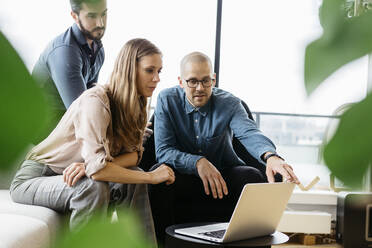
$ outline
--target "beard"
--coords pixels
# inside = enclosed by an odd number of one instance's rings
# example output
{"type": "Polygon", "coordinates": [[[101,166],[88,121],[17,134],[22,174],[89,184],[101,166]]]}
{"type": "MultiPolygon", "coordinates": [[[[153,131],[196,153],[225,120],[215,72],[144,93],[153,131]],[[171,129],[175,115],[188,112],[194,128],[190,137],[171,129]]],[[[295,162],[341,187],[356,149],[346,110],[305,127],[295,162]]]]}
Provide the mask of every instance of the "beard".
{"type": "Polygon", "coordinates": [[[87,39],[96,41],[100,41],[104,34],[105,28],[106,27],[97,27],[95,28],[91,31],[87,30],[83,25],[79,17],[79,24],[81,31],[87,39]],[[93,32],[102,30],[102,34],[100,35],[95,36],[93,33],[93,32]]]}

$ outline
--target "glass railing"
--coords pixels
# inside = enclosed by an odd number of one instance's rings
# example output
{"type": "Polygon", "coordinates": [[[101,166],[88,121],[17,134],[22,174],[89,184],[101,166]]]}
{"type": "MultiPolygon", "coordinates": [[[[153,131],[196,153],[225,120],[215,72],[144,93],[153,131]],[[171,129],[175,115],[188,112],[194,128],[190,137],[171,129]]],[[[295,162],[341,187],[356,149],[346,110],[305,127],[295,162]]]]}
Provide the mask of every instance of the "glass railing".
{"type": "Polygon", "coordinates": [[[252,112],[254,118],[258,126],[266,135],[272,139],[274,143],[279,145],[302,146],[319,146],[323,144],[324,137],[327,133],[328,128],[331,122],[339,120],[339,116],[327,115],[300,114],[284,113],[262,112],[252,112]]]}
{"type": "Polygon", "coordinates": [[[285,113],[256,112],[252,112],[254,118],[260,130],[273,141],[277,148],[277,152],[281,154],[294,169],[296,174],[304,185],[310,182],[316,175],[321,179],[316,188],[323,189],[329,189],[330,181],[330,172],[324,164],[321,153],[323,145],[329,139],[337,124],[340,116],[328,115],[297,114],[285,113]]]}

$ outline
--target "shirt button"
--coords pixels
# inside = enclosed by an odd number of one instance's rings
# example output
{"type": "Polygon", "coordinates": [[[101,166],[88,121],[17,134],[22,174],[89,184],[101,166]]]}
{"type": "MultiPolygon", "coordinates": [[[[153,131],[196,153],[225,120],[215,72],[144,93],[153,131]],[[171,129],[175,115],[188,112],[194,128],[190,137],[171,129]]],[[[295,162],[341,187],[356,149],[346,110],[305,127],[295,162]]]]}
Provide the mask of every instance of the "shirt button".
{"type": "Polygon", "coordinates": [[[197,140],[199,137],[200,136],[196,136],[197,140]]]}
{"type": "Polygon", "coordinates": [[[196,124],[198,121],[196,118],[195,120],[196,124]]]}

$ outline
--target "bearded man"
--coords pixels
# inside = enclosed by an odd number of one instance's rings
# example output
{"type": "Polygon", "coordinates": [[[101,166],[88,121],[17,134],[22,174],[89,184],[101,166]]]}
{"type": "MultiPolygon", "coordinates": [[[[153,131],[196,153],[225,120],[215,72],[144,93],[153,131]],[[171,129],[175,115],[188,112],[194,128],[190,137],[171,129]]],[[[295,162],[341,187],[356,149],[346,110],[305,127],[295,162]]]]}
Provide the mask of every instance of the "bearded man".
{"type": "Polygon", "coordinates": [[[40,56],[33,69],[32,74],[41,87],[45,89],[46,95],[51,107],[52,111],[49,118],[49,124],[46,133],[53,129],[72,102],[85,90],[92,87],[98,80],[99,72],[104,62],[104,50],[101,41],[105,31],[107,16],[107,5],[106,0],[70,0],[71,10],[71,15],[75,23],[65,31],[50,42],[40,56]]]}

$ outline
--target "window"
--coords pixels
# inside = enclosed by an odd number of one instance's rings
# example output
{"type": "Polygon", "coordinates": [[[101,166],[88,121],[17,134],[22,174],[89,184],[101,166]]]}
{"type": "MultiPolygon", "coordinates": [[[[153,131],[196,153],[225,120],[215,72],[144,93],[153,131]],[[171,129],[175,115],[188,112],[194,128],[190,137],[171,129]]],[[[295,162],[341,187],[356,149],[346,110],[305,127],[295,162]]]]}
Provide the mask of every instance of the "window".
{"type": "Polygon", "coordinates": [[[321,152],[321,147],[324,141],[324,136],[327,136],[329,131],[329,124],[332,120],[337,122],[338,118],[330,116],[291,114],[286,114],[262,112],[254,112],[254,117],[261,130],[273,141],[277,148],[277,152],[285,157],[289,164],[293,166],[296,174],[304,185],[308,185],[316,176],[320,176],[320,181],[317,185],[317,189],[328,189],[330,184],[330,172],[323,162],[321,152]]]}
{"type": "Polygon", "coordinates": [[[296,172],[304,184],[311,181],[315,176],[320,175],[322,187],[329,186],[329,172],[320,157],[320,148],[328,122],[334,118],[329,117],[340,105],[361,100],[366,96],[368,63],[367,57],[362,58],[340,69],[330,77],[308,98],[303,81],[304,56],[306,45],[321,35],[322,29],[319,22],[318,13],[322,0],[286,0],[246,1],[232,0],[223,2],[221,40],[220,87],[231,92],[245,101],[253,112],[258,112],[255,118],[260,118],[260,128],[276,145],[279,151],[294,168],[296,172]],[[277,113],[291,113],[287,115],[281,115],[277,113]],[[274,114],[265,114],[260,112],[268,112],[274,114]],[[316,117],[323,114],[325,117],[316,117]]]}
{"type": "Polygon", "coordinates": [[[331,115],[335,109],[344,103],[358,101],[366,96],[367,67],[368,61],[365,57],[342,68],[333,75],[318,89],[308,99],[305,91],[303,79],[304,56],[306,45],[321,35],[322,30],[319,22],[318,11],[321,1],[317,0],[287,0],[245,1],[234,0],[223,2],[221,44],[220,87],[233,93],[244,100],[249,106],[252,111],[327,115],[331,115]]]}

